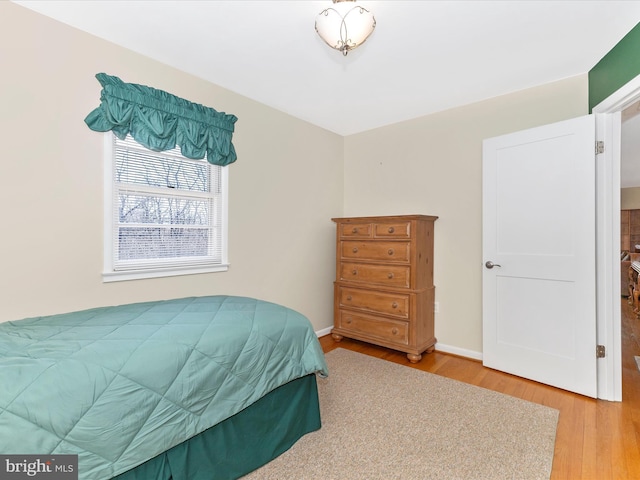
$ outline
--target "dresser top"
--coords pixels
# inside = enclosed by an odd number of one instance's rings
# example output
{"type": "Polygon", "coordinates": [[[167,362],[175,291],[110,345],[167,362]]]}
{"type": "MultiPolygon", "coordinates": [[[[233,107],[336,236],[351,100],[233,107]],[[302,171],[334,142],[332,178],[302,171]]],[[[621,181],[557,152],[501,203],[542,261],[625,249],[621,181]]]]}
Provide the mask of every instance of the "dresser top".
{"type": "Polygon", "coordinates": [[[335,222],[346,223],[350,223],[355,222],[359,223],[366,222],[382,222],[395,221],[418,220],[434,221],[439,218],[436,216],[420,215],[417,214],[413,215],[406,215],[384,216],[355,217],[337,218],[330,219],[335,222]]]}

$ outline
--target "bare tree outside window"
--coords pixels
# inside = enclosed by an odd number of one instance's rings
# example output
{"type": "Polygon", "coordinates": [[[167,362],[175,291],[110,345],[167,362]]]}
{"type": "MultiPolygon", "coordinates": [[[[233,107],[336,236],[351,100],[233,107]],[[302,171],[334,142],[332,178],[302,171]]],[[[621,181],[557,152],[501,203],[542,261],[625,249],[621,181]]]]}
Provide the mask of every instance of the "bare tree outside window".
{"type": "Polygon", "coordinates": [[[210,165],[206,160],[193,160],[183,157],[179,149],[162,152],[153,152],[143,147],[129,137],[123,142],[115,137],[114,177],[115,209],[116,239],[116,264],[160,262],[164,263],[192,258],[211,259],[215,262],[220,250],[220,182],[219,167],[210,165]]]}

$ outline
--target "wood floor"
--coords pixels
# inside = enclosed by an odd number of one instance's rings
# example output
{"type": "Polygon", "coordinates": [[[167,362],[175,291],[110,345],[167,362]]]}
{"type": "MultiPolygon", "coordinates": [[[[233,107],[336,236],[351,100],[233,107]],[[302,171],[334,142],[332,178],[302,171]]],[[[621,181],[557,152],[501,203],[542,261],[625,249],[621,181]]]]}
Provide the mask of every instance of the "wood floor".
{"type": "Polygon", "coordinates": [[[424,355],[422,361],[415,365],[410,364],[404,354],[387,349],[344,338],[340,343],[334,342],[330,335],[321,338],[320,342],[325,352],[338,347],[344,348],[409,366],[555,408],[560,412],[551,480],[607,480],[640,479],[640,373],[636,366],[634,355],[640,355],[640,320],[636,319],[624,298],[622,304],[623,399],[622,403],[595,400],[483,367],[480,362],[448,354],[436,352],[424,355]]]}

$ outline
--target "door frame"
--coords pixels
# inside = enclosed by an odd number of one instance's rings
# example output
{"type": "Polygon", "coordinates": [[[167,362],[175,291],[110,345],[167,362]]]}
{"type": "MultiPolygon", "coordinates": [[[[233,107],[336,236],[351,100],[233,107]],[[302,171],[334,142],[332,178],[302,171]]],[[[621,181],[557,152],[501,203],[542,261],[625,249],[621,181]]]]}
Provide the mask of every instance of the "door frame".
{"type": "Polygon", "coordinates": [[[606,347],[606,356],[598,361],[598,398],[613,401],[622,401],[622,373],[620,287],[620,211],[621,111],[628,106],[640,99],[640,74],[592,108],[592,112],[596,115],[596,140],[605,142],[604,153],[596,156],[596,264],[597,278],[596,282],[597,294],[597,343],[606,347]]]}

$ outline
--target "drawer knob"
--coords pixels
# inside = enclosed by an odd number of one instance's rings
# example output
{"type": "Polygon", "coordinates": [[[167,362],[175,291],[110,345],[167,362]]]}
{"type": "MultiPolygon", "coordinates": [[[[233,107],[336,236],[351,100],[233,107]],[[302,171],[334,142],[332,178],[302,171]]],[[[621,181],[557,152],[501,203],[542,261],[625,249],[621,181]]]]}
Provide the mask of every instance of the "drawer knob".
{"type": "Polygon", "coordinates": [[[398,334],[398,330],[397,328],[393,328],[391,332],[392,332],[393,335],[397,335],[398,334]]]}
{"type": "Polygon", "coordinates": [[[357,253],[358,252],[358,248],[357,247],[353,247],[353,250],[352,248],[353,253],[357,253]]]}
{"type": "Polygon", "coordinates": [[[389,227],[388,232],[389,233],[391,234],[394,233],[395,230],[394,227],[389,227]]]}
{"type": "Polygon", "coordinates": [[[357,273],[358,273],[356,269],[353,269],[352,272],[353,275],[357,275],[357,273]]]}
{"type": "Polygon", "coordinates": [[[346,319],[346,323],[349,324],[353,323],[352,322],[352,321],[351,317],[347,317],[346,319]]]}
{"type": "Polygon", "coordinates": [[[394,301],[392,304],[392,308],[394,308],[394,309],[398,307],[398,303],[394,301]]]}
{"type": "Polygon", "coordinates": [[[393,249],[389,249],[388,251],[388,255],[392,256],[394,254],[394,250],[393,249]]]}
{"type": "Polygon", "coordinates": [[[349,294],[346,298],[347,301],[351,301],[352,300],[352,296],[350,295],[349,294]]]}
{"type": "Polygon", "coordinates": [[[391,272],[389,273],[388,274],[388,279],[392,279],[394,278],[394,274],[391,272]]]}
{"type": "Polygon", "coordinates": [[[358,233],[358,230],[355,226],[352,230],[353,235],[354,234],[358,233]]]}

